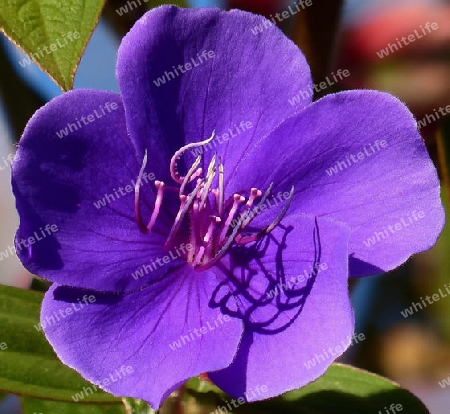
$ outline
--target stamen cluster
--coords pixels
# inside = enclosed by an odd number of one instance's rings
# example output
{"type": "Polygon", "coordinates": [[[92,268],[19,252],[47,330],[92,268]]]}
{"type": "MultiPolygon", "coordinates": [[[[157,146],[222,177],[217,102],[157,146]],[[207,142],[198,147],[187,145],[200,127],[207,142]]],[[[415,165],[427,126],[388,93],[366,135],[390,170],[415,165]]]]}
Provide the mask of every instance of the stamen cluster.
{"type": "Polygon", "coordinates": [[[225,200],[224,181],[224,166],[221,160],[217,161],[217,154],[213,154],[205,173],[199,166],[202,161],[202,155],[199,155],[189,169],[185,176],[178,174],[177,163],[184,153],[189,149],[207,144],[214,138],[214,132],[209,139],[195,143],[191,143],[179,149],[173,156],[170,163],[170,173],[173,180],[180,185],[179,189],[166,186],[164,182],[154,181],[157,191],[155,205],[148,224],[144,224],[140,209],[140,184],[147,162],[147,153],[145,154],[142,166],[135,187],[135,211],[137,224],[141,232],[145,234],[151,232],[158,217],[163,200],[164,190],[177,190],[179,197],[180,205],[165,244],[166,249],[171,247],[185,219],[189,220],[190,238],[189,242],[193,247],[186,259],[196,270],[204,270],[209,268],[219,261],[233,244],[243,245],[257,241],[272,231],[280,222],[288,210],[294,191],[293,187],[283,208],[274,221],[267,226],[253,233],[243,230],[247,229],[256,215],[251,213],[253,209],[257,210],[269,197],[273,187],[273,182],[264,193],[256,188],[251,188],[246,197],[236,193],[225,200]],[[212,189],[214,182],[218,186],[212,189]],[[188,187],[192,189],[189,193],[188,187]]]}

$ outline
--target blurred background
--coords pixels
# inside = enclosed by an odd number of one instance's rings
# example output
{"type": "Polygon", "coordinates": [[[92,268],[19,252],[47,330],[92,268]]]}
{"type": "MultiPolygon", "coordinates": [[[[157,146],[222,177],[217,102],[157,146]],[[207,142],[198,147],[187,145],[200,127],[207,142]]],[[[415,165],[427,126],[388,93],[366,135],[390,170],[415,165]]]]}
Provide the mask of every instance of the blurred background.
{"type": "MultiPolygon", "coordinates": [[[[347,89],[367,88],[388,91],[406,103],[420,123],[420,129],[443,183],[443,197],[448,213],[448,199],[450,140],[450,106],[447,114],[445,107],[450,105],[450,0],[312,0],[311,6],[278,22],[281,29],[304,51],[311,66],[314,82],[319,83],[339,69],[351,72],[339,84],[322,91],[321,95],[347,89]],[[437,24],[438,29],[424,32],[427,22],[437,24]],[[413,35],[416,40],[407,45],[401,39],[413,35]]],[[[432,250],[414,257],[399,269],[384,275],[352,281],[351,286],[357,324],[355,333],[363,333],[366,339],[352,346],[342,360],[397,381],[421,398],[433,414],[450,413],[450,386],[443,388],[438,383],[450,376],[450,295],[405,317],[405,308],[450,286],[450,231],[447,225],[440,239],[432,250]]],[[[24,55],[0,33],[0,284],[29,288],[33,279],[11,252],[18,221],[10,186],[10,164],[15,148],[27,121],[38,108],[62,92],[35,64],[23,64],[24,55]]],[[[121,38],[147,9],[149,2],[120,15],[117,11],[128,4],[126,0],[108,0],[101,19],[88,45],[75,77],[75,88],[90,88],[118,91],[114,73],[117,49],[121,38]]],[[[198,7],[240,8],[274,18],[275,14],[294,9],[299,0],[190,0],[186,6],[198,7]]],[[[20,414],[20,408],[15,396],[8,396],[0,402],[0,414],[20,414]]]]}

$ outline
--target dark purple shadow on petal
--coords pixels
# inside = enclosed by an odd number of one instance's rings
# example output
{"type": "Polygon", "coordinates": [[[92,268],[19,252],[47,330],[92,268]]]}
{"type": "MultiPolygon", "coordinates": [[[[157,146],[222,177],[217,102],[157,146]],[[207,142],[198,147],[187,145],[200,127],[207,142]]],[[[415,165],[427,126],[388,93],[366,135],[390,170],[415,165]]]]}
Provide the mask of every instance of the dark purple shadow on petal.
{"type": "MultiPolygon", "coordinates": [[[[52,140],[51,145],[55,148],[48,152],[46,145],[34,148],[35,153],[34,157],[39,160],[40,169],[34,168],[24,169],[25,175],[21,180],[28,180],[33,183],[41,183],[39,190],[34,193],[35,199],[44,207],[50,210],[64,212],[73,213],[77,211],[80,200],[79,189],[69,184],[65,185],[59,177],[55,177],[54,170],[54,166],[56,162],[65,167],[65,174],[82,171],[85,167],[84,161],[88,148],[85,142],[73,136],[70,140],[52,140]],[[59,161],[54,159],[56,153],[59,157],[59,161]],[[49,167],[48,171],[44,170],[47,164],[49,167]],[[64,197],[60,196],[64,193],[64,197]]],[[[13,180],[13,188],[14,192],[20,194],[19,188],[15,184],[15,180],[13,180]]]]}
{"type": "Polygon", "coordinates": [[[61,269],[64,264],[59,253],[61,246],[54,233],[49,234],[45,233],[45,237],[43,237],[39,230],[49,224],[51,225],[54,223],[47,223],[38,216],[32,207],[21,194],[20,190],[15,186],[13,181],[13,185],[15,194],[20,194],[21,199],[25,201],[21,202],[19,214],[30,218],[30,220],[22,221],[18,230],[15,236],[15,248],[18,256],[22,259],[28,260],[32,259],[40,266],[54,270],[61,269]],[[21,239],[28,240],[29,236],[35,238],[35,232],[42,239],[37,241],[33,244],[28,243],[28,247],[24,247],[20,243],[21,239]],[[29,227],[32,222],[34,227],[29,227]]]}
{"type": "Polygon", "coordinates": [[[64,302],[70,304],[72,303],[77,304],[81,298],[85,295],[93,295],[95,298],[95,304],[108,305],[112,305],[116,304],[122,300],[125,295],[124,294],[106,293],[83,289],[69,287],[63,286],[59,286],[54,290],[53,295],[54,300],[64,302]]]}
{"type": "Polygon", "coordinates": [[[363,261],[350,255],[349,260],[349,275],[359,275],[356,277],[373,276],[371,275],[381,274],[385,273],[385,270],[371,264],[363,261]]]}
{"type": "MultiPolygon", "coordinates": [[[[312,272],[307,279],[306,284],[298,288],[291,288],[279,289],[277,296],[268,297],[269,293],[281,285],[288,286],[283,264],[283,251],[287,246],[287,235],[293,230],[293,226],[286,227],[280,224],[279,228],[284,230],[282,238],[278,240],[270,234],[249,247],[242,246],[236,247],[230,252],[230,268],[221,262],[217,267],[225,276],[225,280],[220,283],[214,292],[209,304],[212,308],[219,307],[222,313],[241,319],[244,323],[246,332],[272,335],[283,331],[291,325],[300,314],[314,284],[317,273],[312,272]],[[275,269],[275,276],[270,272],[260,260],[266,255],[269,248],[273,249],[276,244],[274,261],[275,269]],[[264,287],[260,289],[255,289],[251,281],[258,276],[265,279],[264,287]],[[262,318],[254,315],[261,312],[268,309],[266,317],[262,318]],[[220,292],[225,287],[231,291],[222,296],[220,292]],[[257,265],[257,271],[253,268],[257,265]],[[253,270],[249,265],[252,263],[253,270]]],[[[312,263],[321,262],[321,245],[318,224],[316,220],[312,236],[315,251],[312,263]]],[[[292,243],[299,243],[295,239],[292,243]]]]}
{"type": "MultiPolygon", "coordinates": [[[[81,198],[77,188],[69,184],[65,184],[55,177],[53,169],[45,170],[45,164],[52,165],[56,162],[54,158],[55,154],[59,155],[59,162],[66,168],[69,173],[82,171],[85,167],[84,159],[88,151],[86,143],[74,135],[71,140],[52,140],[52,146],[57,147],[49,152],[45,144],[35,148],[34,156],[40,160],[41,169],[26,169],[24,179],[29,178],[29,182],[40,182],[39,191],[34,192],[34,197],[43,206],[51,211],[74,213],[78,210],[81,198]]],[[[50,269],[60,269],[64,266],[58,251],[62,247],[57,241],[55,235],[51,234],[28,247],[28,259],[33,258],[37,265],[50,269]]],[[[17,251],[22,250],[18,243],[20,239],[27,239],[42,227],[52,223],[45,222],[35,212],[33,207],[22,193],[14,178],[12,184],[14,194],[23,201],[17,205],[20,217],[29,217],[31,219],[21,222],[15,241],[17,251]],[[36,228],[26,228],[26,223],[38,224],[36,228]]]]}
{"type": "Polygon", "coordinates": [[[240,343],[239,348],[235,357],[233,364],[234,372],[239,372],[239,375],[233,375],[233,390],[235,390],[235,396],[239,396],[243,398],[247,401],[246,395],[247,387],[247,379],[246,368],[249,356],[249,351],[253,342],[253,332],[245,330],[240,343]]]}
{"type": "Polygon", "coordinates": [[[102,292],[96,290],[65,286],[59,286],[54,290],[53,295],[54,300],[69,303],[79,303],[79,299],[86,295],[91,295],[95,296],[95,304],[100,305],[113,305],[118,303],[128,295],[150,288],[148,291],[148,299],[150,302],[158,296],[168,291],[174,284],[177,271],[184,266],[184,264],[170,269],[159,277],[154,280],[150,283],[143,287],[134,291],[120,292],[122,293],[112,292],[102,292]]]}
{"type": "MultiPolygon", "coordinates": [[[[151,153],[165,154],[167,164],[156,164],[152,170],[157,176],[157,179],[167,182],[172,182],[168,169],[170,158],[176,151],[186,144],[184,140],[185,134],[182,118],[174,117],[168,117],[167,114],[175,114],[179,112],[179,101],[173,97],[182,96],[182,86],[184,82],[183,77],[177,77],[166,84],[161,89],[152,85],[153,91],[158,100],[158,105],[153,105],[152,109],[155,113],[151,115],[163,125],[162,132],[155,131],[154,135],[159,137],[160,133],[164,139],[154,139],[154,137],[145,137],[147,144],[147,149],[149,156],[149,165],[152,161],[151,153]]],[[[154,60],[154,56],[160,56],[164,62],[165,68],[170,68],[177,65],[186,60],[184,45],[175,39],[171,42],[156,43],[152,54],[147,56],[145,61],[139,63],[143,67],[152,67],[154,60]]],[[[177,164],[180,169],[180,173],[183,174],[187,171],[195,158],[191,156],[187,152],[187,165],[185,156],[178,160],[177,164]]],[[[142,114],[128,114],[129,122],[133,122],[134,117],[142,117],[142,114]]],[[[205,168],[210,159],[202,160],[200,167],[205,168]]],[[[202,141],[210,136],[198,136],[196,141],[202,141]]],[[[175,7],[171,12],[173,14],[177,13],[175,7]]],[[[209,135],[213,131],[208,131],[209,135]]]]}
{"type": "MultiPolygon", "coordinates": [[[[179,118],[167,118],[168,113],[178,113],[179,102],[172,97],[177,96],[182,96],[182,77],[177,77],[166,84],[163,91],[154,87],[154,93],[158,95],[158,98],[162,104],[154,107],[156,114],[158,120],[165,122],[164,131],[166,140],[164,143],[169,148],[166,154],[170,157],[180,148],[185,145],[184,138],[185,134],[183,128],[184,126],[179,118]]],[[[148,57],[149,62],[145,62],[146,65],[153,61],[152,56],[164,56],[166,60],[165,63],[168,69],[186,60],[184,47],[175,41],[170,44],[170,49],[168,43],[156,45],[154,54],[148,57]]],[[[210,137],[203,136],[197,137],[199,141],[210,137]]]]}

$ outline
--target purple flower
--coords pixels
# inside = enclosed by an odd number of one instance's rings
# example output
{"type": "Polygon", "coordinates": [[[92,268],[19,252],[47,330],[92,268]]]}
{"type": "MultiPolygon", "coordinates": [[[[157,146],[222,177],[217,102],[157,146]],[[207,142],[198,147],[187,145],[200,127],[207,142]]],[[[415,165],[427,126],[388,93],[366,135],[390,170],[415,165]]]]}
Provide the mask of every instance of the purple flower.
{"type": "Polygon", "coordinates": [[[51,101],[34,115],[24,132],[13,168],[13,187],[21,220],[15,241],[18,255],[28,270],[55,283],[45,296],[40,323],[61,361],[111,393],[144,399],[156,407],[185,380],[206,371],[214,382],[234,398],[243,396],[249,401],[267,398],[300,387],[317,378],[350,344],[354,326],[346,278],[370,275],[397,267],[411,255],[432,247],[445,222],[437,175],[409,110],[394,97],[374,91],[355,91],[336,94],[311,103],[312,80],[303,53],[274,26],[255,36],[250,29],[265,22],[262,17],[239,11],[223,12],[215,9],[193,10],[162,6],[146,14],[124,38],[118,54],[117,73],[121,94],[89,90],[71,91],[51,101]],[[288,103],[296,95],[298,104],[288,103]]]}

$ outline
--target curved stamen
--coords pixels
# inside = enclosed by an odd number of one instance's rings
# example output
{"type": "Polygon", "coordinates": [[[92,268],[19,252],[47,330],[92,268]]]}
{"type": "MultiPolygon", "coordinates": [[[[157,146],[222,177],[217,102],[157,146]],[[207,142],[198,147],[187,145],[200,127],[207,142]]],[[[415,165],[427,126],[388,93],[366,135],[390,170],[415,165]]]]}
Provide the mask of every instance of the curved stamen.
{"type": "Polygon", "coordinates": [[[142,216],[140,204],[140,188],[142,184],[142,180],[143,174],[147,164],[147,150],[145,150],[143,161],[142,165],[137,178],[135,185],[135,216],[138,227],[141,233],[145,234],[150,233],[154,225],[159,214],[160,209],[162,202],[164,190],[165,185],[164,182],[156,181],[154,183],[157,189],[157,193],[155,201],[155,206],[152,213],[148,224],[145,226],[142,216]]]}
{"type": "Polygon", "coordinates": [[[210,261],[203,265],[198,267],[197,270],[200,271],[209,269],[211,267],[221,259],[226,253],[233,242],[237,234],[241,229],[240,227],[240,223],[233,228],[232,232],[217,254],[210,261]]]}
{"type": "Polygon", "coordinates": [[[202,182],[199,182],[193,192],[189,196],[181,195],[180,196],[181,203],[180,208],[165,244],[165,247],[168,248],[173,240],[174,235],[176,234],[180,227],[184,217],[186,213],[189,209],[191,205],[202,185],[202,182]]]}
{"type": "Polygon", "coordinates": [[[206,182],[202,191],[202,195],[200,203],[200,209],[204,208],[205,206],[206,199],[207,199],[212,182],[216,174],[216,168],[213,168],[214,165],[216,160],[216,156],[215,154],[212,158],[210,163],[208,167],[208,171],[206,179],[206,182]]]}
{"type": "Polygon", "coordinates": [[[264,229],[263,230],[264,234],[267,234],[273,230],[281,221],[285,215],[287,211],[290,206],[293,196],[294,192],[294,186],[292,186],[289,196],[282,210],[276,219],[268,226],[264,229]]]}
{"type": "Polygon", "coordinates": [[[208,164],[207,175],[208,177],[211,173],[215,165],[216,159],[216,154],[214,154],[210,161],[209,166],[208,164]]]}
{"type": "Polygon", "coordinates": [[[247,210],[251,208],[253,204],[255,199],[262,196],[262,192],[256,188],[251,188],[249,199],[246,204],[246,206],[245,206],[247,210]]]}
{"type": "Polygon", "coordinates": [[[281,212],[270,225],[266,227],[259,232],[253,235],[246,236],[238,235],[235,240],[237,244],[245,244],[256,241],[272,231],[281,221],[285,215],[290,205],[291,201],[293,197],[294,190],[294,186],[292,186],[289,197],[281,212]]]}
{"type": "Polygon", "coordinates": [[[195,258],[194,262],[192,263],[194,267],[195,266],[198,265],[201,261],[206,251],[206,249],[208,245],[211,240],[213,232],[216,227],[217,224],[221,222],[220,218],[216,216],[212,216],[211,218],[211,222],[209,226],[206,234],[204,238],[203,239],[204,244],[200,247],[198,253],[195,258]]]}
{"type": "Polygon", "coordinates": [[[162,203],[165,185],[164,182],[155,181],[155,185],[157,188],[157,195],[155,201],[155,206],[153,210],[148,224],[146,226],[144,223],[141,215],[140,206],[139,193],[138,196],[138,204],[135,211],[137,211],[136,218],[139,229],[144,234],[151,232],[156,222],[162,203]]]}
{"type": "Polygon", "coordinates": [[[197,178],[201,176],[203,172],[203,168],[198,168],[192,176],[189,181],[190,182],[194,181],[197,178]]]}
{"type": "Polygon", "coordinates": [[[179,175],[177,171],[177,162],[187,150],[208,144],[215,136],[215,131],[213,131],[212,136],[209,138],[203,141],[188,144],[184,146],[177,151],[175,153],[171,159],[170,164],[170,172],[171,176],[176,183],[182,184],[184,179],[184,178],[179,175]]]}
{"type": "Polygon", "coordinates": [[[144,223],[142,218],[140,206],[140,188],[142,184],[142,180],[143,174],[147,164],[147,150],[145,150],[143,161],[142,165],[137,178],[135,185],[135,201],[134,205],[136,222],[140,231],[144,234],[148,233],[147,227],[144,223]]]}
{"type": "Polygon", "coordinates": [[[179,191],[180,194],[184,194],[184,192],[186,185],[194,179],[198,177],[202,173],[202,169],[200,168],[194,175],[194,172],[199,164],[201,160],[202,157],[203,156],[199,155],[193,164],[184,178],[181,184],[179,191]]]}
{"type": "Polygon", "coordinates": [[[188,262],[193,262],[195,255],[196,250],[197,252],[197,246],[201,237],[199,228],[196,224],[199,219],[199,204],[198,200],[195,200],[192,206],[192,210],[190,213],[190,243],[193,247],[191,251],[188,256],[188,262]]]}
{"type": "Polygon", "coordinates": [[[238,194],[234,194],[233,199],[233,205],[230,210],[227,218],[224,225],[219,237],[219,243],[221,243],[225,238],[226,234],[235,215],[238,209],[240,204],[242,204],[245,200],[246,199],[238,194]]]}
{"type": "Polygon", "coordinates": [[[206,204],[206,202],[210,189],[211,185],[216,173],[216,169],[214,169],[210,175],[208,177],[203,189],[202,190],[202,195],[200,203],[200,209],[201,209],[205,208],[206,204]]]}
{"type": "Polygon", "coordinates": [[[222,216],[224,207],[224,167],[222,162],[220,160],[219,167],[219,178],[218,199],[218,208],[219,216],[222,216]]]}
{"type": "Polygon", "coordinates": [[[155,202],[155,206],[153,211],[149,222],[146,228],[149,233],[152,229],[154,225],[159,214],[160,208],[162,204],[163,195],[164,193],[164,189],[165,185],[164,182],[159,181],[155,181],[155,185],[157,189],[157,194],[155,202]]]}
{"type": "MultiPolygon", "coordinates": [[[[263,205],[269,196],[273,187],[274,183],[272,182],[269,186],[264,195],[259,202],[255,207],[255,209],[257,209],[262,205],[263,205]]],[[[243,229],[249,225],[256,215],[254,214],[247,214],[243,220],[241,229],[242,228],[243,229]]]]}
{"type": "MultiPolygon", "coordinates": [[[[255,199],[262,196],[262,192],[259,190],[255,188],[251,188],[250,193],[249,199],[245,205],[245,211],[240,214],[238,219],[241,223],[242,225],[242,229],[248,225],[254,217],[256,215],[254,211],[251,210],[252,205],[253,206],[255,199]]],[[[255,208],[255,211],[257,211],[258,206],[263,203],[259,203],[255,208]]],[[[268,195],[270,191],[270,189],[265,193],[268,195]]]]}

